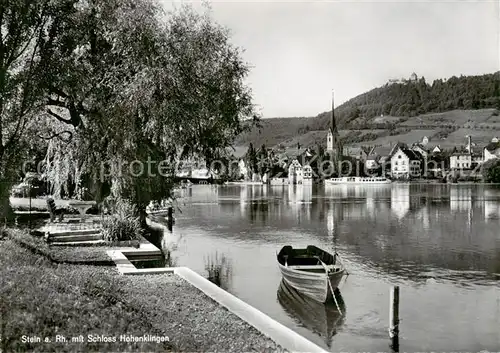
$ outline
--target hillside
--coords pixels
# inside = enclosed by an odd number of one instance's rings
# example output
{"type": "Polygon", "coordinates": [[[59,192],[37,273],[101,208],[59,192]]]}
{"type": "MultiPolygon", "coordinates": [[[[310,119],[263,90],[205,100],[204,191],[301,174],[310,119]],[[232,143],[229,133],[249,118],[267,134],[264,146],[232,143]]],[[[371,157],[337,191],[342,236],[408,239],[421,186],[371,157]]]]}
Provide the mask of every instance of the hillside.
{"type": "MultiPolygon", "coordinates": [[[[335,115],[345,144],[364,145],[384,144],[392,141],[413,142],[422,135],[441,140],[443,145],[452,146],[469,134],[478,140],[487,141],[493,136],[500,135],[500,72],[489,75],[452,77],[447,80],[437,80],[428,85],[423,77],[412,82],[388,84],[357,96],[336,108],[335,115]]],[[[284,147],[300,145],[306,147],[320,143],[325,144],[327,130],[330,124],[331,112],[323,112],[315,117],[305,118],[293,118],[263,119],[260,130],[256,128],[237,137],[235,144],[240,149],[252,142],[256,147],[264,144],[270,147],[281,143],[284,147]]]]}

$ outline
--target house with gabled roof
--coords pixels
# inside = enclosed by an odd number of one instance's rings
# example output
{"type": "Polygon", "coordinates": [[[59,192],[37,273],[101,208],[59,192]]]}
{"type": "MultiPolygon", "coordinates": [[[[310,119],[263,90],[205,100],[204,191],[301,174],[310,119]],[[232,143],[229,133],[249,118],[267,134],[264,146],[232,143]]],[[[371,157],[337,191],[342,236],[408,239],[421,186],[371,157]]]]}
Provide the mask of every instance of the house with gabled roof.
{"type": "Polygon", "coordinates": [[[423,157],[416,151],[409,149],[405,147],[398,146],[394,152],[391,157],[391,176],[395,179],[409,179],[415,177],[420,177],[422,169],[423,157]]]}
{"type": "Polygon", "coordinates": [[[372,148],[370,148],[362,146],[348,146],[350,147],[345,147],[344,150],[345,155],[349,156],[358,160],[365,161],[369,155],[372,148]]]}
{"type": "Polygon", "coordinates": [[[483,148],[483,154],[484,162],[485,162],[489,160],[500,158],[500,142],[492,142],[483,148]]]}
{"type": "Polygon", "coordinates": [[[288,182],[290,185],[297,184],[312,184],[313,180],[313,171],[311,166],[307,158],[294,158],[290,163],[288,167],[288,182]]]}
{"type": "Polygon", "coordinates": [[[376,170],[381,166],[380,162],[381,158],[380,156],[375,154],[372,154],[368,156],[365,162],[365,168],[368,172],[376,170]]]}

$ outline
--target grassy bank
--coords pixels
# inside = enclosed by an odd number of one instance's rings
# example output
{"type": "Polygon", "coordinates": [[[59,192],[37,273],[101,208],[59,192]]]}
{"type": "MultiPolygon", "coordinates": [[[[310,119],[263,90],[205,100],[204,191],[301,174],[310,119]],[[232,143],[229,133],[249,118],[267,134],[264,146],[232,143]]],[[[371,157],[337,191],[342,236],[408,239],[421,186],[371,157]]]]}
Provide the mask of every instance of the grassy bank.
{"type": "Polygon", "coordinates": [[[239,351],[270,352],[283,351],[279,346],[180,278],[173,275],[120,276],[114,268],[79,265],[55,264],[42,255],[35,254],[19,245],[9,236],[0,241],[0,332],[1,336],[0,347],[3,352],[20,351],[40,352],[109,351],[117,352],[140,351],[208,351],[231,352],[239,351]],[[148,342],[131,343],[120,341],[120,334],[137,336],[150,335],[163,337],[167,335],[171,341],[162,343],[148,342]],[[40,337],[42,342],[32,343],[22,341],[23,335],[40,337]],[[72,342],[70,338],[82,335],[85,342],[72,342]],[[56,334],[66,337],[67,342],[55,342],[56,334]],[[116,338],[116,342],[105,342],[105,337],[116,338]],[[43,342],[46,336],[52,342],[43,342]],[[92,341],[88,341],[88,335],[92,337],[92,341]]]}
{"type": "Polygon", "coordinates": [[[92,247],[85,246],[71,247],[61,247],[49,246],[42,236],[33,236],[22,230],[10,229],[9,231],[10,239],[14,241],[19,245],[31,251],[31,252],[45,257],[52,262],[57,263],[108,266],[114,266],[114,262],[107,256],[106,251],[114,248],[110,247],[98,246],[92,247]]]}

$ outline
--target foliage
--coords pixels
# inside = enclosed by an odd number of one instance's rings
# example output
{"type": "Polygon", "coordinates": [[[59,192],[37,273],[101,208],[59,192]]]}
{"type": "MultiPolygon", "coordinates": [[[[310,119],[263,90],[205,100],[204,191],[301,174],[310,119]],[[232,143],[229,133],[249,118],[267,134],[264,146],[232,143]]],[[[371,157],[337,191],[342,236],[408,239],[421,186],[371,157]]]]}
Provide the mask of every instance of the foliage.
{"type": "Polygon", "coordinates": [[[485,182],[494,183],[500,183],[500,160],[496,159],[491,159],[493,160],[486,161],[481,167],[481,173],[485,182]]]}
{"type": "Polygon", "coordinates": [[[244,158],[247,168],[249,175],[247,176],[251,177],[252,173],[257,173],[258,169],[258,159],[257,152],[254,148],[253,144],[251,142],[248,149],[248,150],[244,158]]]}
{"type": "MultiPolygon", "coordinates": [[[[410,82],[387,85],[382,86],[357,96],[336,108],[335,115],[338,124],[345,126],[352,121],[359,115],[370,118],[382,115],[387,115],[401,117],[410,117],[431,112],[442,112],[457,109],[467,109],[500,108],[500,72],[476,76],[454,76],[446,80],[438,79],[428,85],[423,77],[415,82],[410,82]]],[[[331,112],[325,112],[310,120],[308,124],[312,130],[327,130],[331,117],[331,112]]]]}
{"type": "Polygon", "coordinates": [[[142,230],[136,206],[126,200],[118,200],[113,214],[108,218],[104,218],[103,223],[103,239],[107,241],[118,241],[135,240],[139,239],[142,233],[142,230]]]}
{"type": "Polygon", "coordinates": [[[152,199],[158,200],[169,196],[176,163],[190,155],[202,156],[209,162],[219,157],[234,137],[258,120],[251,99],[251,92],[244,82],[250,67],[241,60],[241,50],[231,45],[228,31],[212,20],[209,10],[200,15],[186,5],[166,15],[159,3],[147,0],[46,0],[38,2],[22,2],[10,0],[0,8],[2,29],[7,29],[6,36],[2,36],[0,64],[0,161],[0,182],[6,178],[4,157],[19,150],[30,124],[36,121],[47,140],[51,140],[45,160],[45,175],[52,183],[56,193],[79,194],[78,188],[87,186],[82,180],[95,183],[113,183],[113,194],[130,199],[142,209],[152,199]],[[149,167],[152,160],[152,172],[131,172],[133,162],[149,167]],[[122,171],[123,164],[130,168],[122,171]]]}
{"type": "MultiPolygon", "coordinates": [[[[339,106],[335,110],[336,121],[340,129],[349,130],[374,129],[391,130],[390,135],[403,134],[403,130],[397,131],[396,128],[405,129],[410,127],[402,125],[409,117],[434,112],[445,112],[456,110],[491,108],[499,108],[500,99],[497,90],[500,80],[500,72],[477,76],[469,76],[453,77],[447,80],[436,80],[431,86],[423,80],[404,84],[396,84],[379,87],[359,95],[339,106]],[[376,122],[372,119],[379,116],[384,113],[384,119],[389,118],[384,122],[376,122]],[[478,97],[479,104],[473,106],[470,97],[478,97]],[[360,110],[360,117],[352,120],[357,113],[356,109],[360,110]]],[[[251,142],[258,145],[264,142],[269,146],[273,146],[279,143],[306,135],[308,139],[306,147],[313,146],[318,137],[314,132],[324,131],[326,141],[326,132],[331,122],[331,111],[321,113],[314,117],[302,118],[280,118],[266,119],[261,122],[263,129],[254,128],[249,132],[241,134],[235,141],[240,145],[247,145],[251,142]]],[[[442,137],[452,132],[457,126],[452,115],[448,125],[445,121],[429,125],[425,124],[420,125],[418,129],[443,129],[442,137]]],[[[375,137],[367,134],[358,136],[348,136],[349,141],[343,139],[344,144],[362,142],[375,137]]],[[[492,117],[499,113],[492,111],[492,117]]]]}

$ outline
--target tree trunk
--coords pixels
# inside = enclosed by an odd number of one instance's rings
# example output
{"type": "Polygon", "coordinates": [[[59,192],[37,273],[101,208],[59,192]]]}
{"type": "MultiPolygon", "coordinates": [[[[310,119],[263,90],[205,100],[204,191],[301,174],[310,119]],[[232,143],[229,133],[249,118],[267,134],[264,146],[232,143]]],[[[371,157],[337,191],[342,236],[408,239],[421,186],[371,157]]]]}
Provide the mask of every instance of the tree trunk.
{"type": "Polygon", "coordinates": [[[14,214],[10,204],[10,192],[12,184],[10,182],[2,181],[0,178],[0,225],[6,221],[8,222],[14,220],[14,214]]]}

